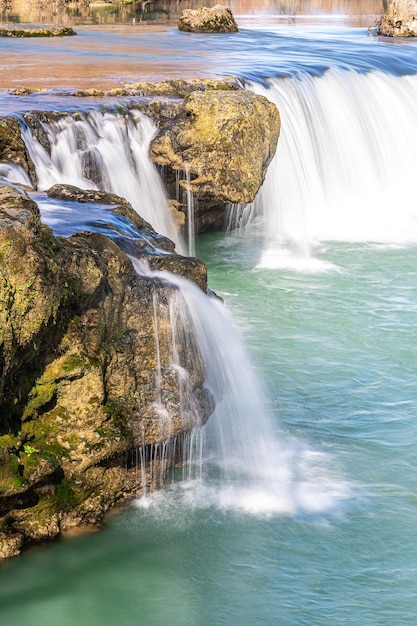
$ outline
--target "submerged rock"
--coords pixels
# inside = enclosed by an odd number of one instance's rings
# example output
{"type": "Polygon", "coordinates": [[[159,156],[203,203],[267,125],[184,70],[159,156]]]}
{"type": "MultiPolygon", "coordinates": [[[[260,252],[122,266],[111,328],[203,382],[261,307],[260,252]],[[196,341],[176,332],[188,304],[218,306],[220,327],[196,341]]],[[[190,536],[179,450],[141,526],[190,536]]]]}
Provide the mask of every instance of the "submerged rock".
{"type": "Polygon", "coordinates": [[[154,140],[151,146],[151,156],[156,164],[187,173],[191,181],[182,181],[182,186],[187,187],[200,198],[232,203],[245,203],[253,201],[263,181],[269,164],[275,154],[280,128],[280,116],[275,106],[265,98],[248,91],[241,90],[235,91],[220,91],[193,92],[185,99],[184,104],[175,122],[165,127],[154,140]]]}
{"type": "Polygon", "coordinates": [[[377,23],[377,34],[389,37],[417,37],[417,0],[393,0],[388,7],[385,13],[377,23]]]}
{"type": "Polygon", "coordinates": [[[180,17],[178,21],[178,28],[180,31],[191,32],[214,33],[229,33],[238,31],[238,26],[230,10],[222,5],[216,5],[211,8],[203,7],[195,10],[191,9],[185,9],[180,17]]]}
{"type": "MultiPolygon", "coordinates": [[[[2,186],[0,192],[0,557],[14,556],[25,544],[47,540],[75,525],[97,522],[115,502],[142,490],[144,474],[137,470],[138,449],[146,457],[146,450],[158,445],[169,452],[163,457],[155,457],[160,481],[175,458],[174,443],[196,426],[204,423],[213,409],[211,397],[204,387],[204,368],[190,326],[181,327],[181,335],[176,338],[167,307],[173,291],[169,284],[136,273],[128,256],[109,238],[97,233],[81,233],[66,239],[54,237],[49,228],[41,224],[38,206],[26,194],[12,187],[2,186]],[[181,366],[185,383],[179,389],[177,368],[181,366]],[[159,320],[158,347],[154,327],[156,314],[159,320]],[[173,340],[178,361],[174,368],[172,361],[173,340]]],[[[205,267],[201,262],[174,255],[170,244],[156,265],[195,279],[204,290],[206,285],[205,267]]],[[[79,201],[110,202],[127,217],[134,211],[122,198],[101,192],[78,190],[79,201]]],[[[49,192],[56,197],[75,199],[78,193],[75,187],[60,186],[49,192]]],[[[136,227],[150,227],[138,217],[136,227]]],[[[141,249],[142,258],[147,258],[146,251],[141,249]]],[[[159,259],[154,253],[149,259],[159,259]]]]}

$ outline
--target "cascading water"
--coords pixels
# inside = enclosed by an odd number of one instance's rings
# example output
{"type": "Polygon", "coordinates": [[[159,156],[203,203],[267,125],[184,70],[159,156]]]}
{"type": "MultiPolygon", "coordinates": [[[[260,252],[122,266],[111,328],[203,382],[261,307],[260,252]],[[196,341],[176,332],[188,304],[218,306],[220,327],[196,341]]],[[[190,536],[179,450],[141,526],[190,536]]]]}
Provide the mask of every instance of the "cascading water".
{"type": "MultiPolygon", "coordinates": [[[[209,297],[190,281],[165,271],[152,272],[141,262],[132,259],[137,272],[152,278],[156,278],[173,287],[170,303],[170,318],[174,328],[192,327],[206,371],[206,384],[215,401],[215,412],[203,429],[203,437],[195,435],[197,444],[188,446],[186,462],[189,469],[197,464],[197,472],[190,469],[182,476],[189,479],[201,477],[192,491],[199,506],[214,506],[260,514],[293,513],[304,511],[324,511],[348,496],[349,488],[341,481],[329,482],[325,468],[327,461],[324,455],[310,449],[299,441],[291,441],[272,428],[272,421],[257,379],[242,342],[222,303],[215,297],[209,297]]],[[[159,325],[156,318],[155,329],[159,325]]]]}
{"type": "Polygon", "coordinates": [[[320,77],[301,72],[292,77],[270,78],[268,87],[252,82],[248,87],[274,101],[281,113],[282,127],[276,155],[268,171],[265,182],[250,210],[245,208],[246,218],[239,223],[263,224],[265,244],[260,267],[289,267],[314,270],[327,267],[311,256],[315,244],[328,240],[409,243],[417,240],[417,208],[410,203],[409,192],[417,167],[415,146],[417,141],[417,75],[395,76],[376,71],[362,74],[352,70],[329,69],[320,77]]]}
{"type": "Polygon", "coordinates": [[[57,121],[39,122],[47,137],[50,148],[50,152],[42,145],[28,125],[22,122],[22,135],[30,155],[35,165],[39,190],[45,190],[57,183],[71,184],[84,189],[102,189],[126,198],[143,218],[150,222],[156,231],[176,241],[177,238],[161,179],[149,156],[149,146],[156,130],[155,124],[148,118],[136,110],[125,111],[123,115],[117,112],[92,110],[87,113],[79,113],[63,117],[57,121]]]}
{"type": "MultiPolygon", "coordinates": [[[[348,495],[349,490],[342,480],[328,481],[328,458],[298,441],[290,440],[273,428],[269,412],[242,343],[224,309],[216,299],[209,298],[189,281],[165,272],[158,272],[156,277],[173,286],[168,309],[163,314],[168,315],[175,334],[188,325],[192,325],[206,370],[206,383],[215,400],[216,412],[202,430],[194,429],[182,443],[167,440],[149,449],[140,447],[132,460],[140,469],[145,492],[150,484],[160,484],[168,457],[176,455],[175,446],[182,445],[181,455],[185,463],[183,486],[194,480],[193,494],[200,505],[210,505],[266,514],[273,513],[326,510],[348,495]]],[[[154,131],[150,121],[137,113],[125,116],[106,112],[91,111],[87,114],[78,114],[42,125],[50,146],[50,154],[26,126],[24,130],[25,141],[36,168],[40,190],[63,181],[84,188],[104,188],[128,198],[142,216],[156,226],[160,218],[167,215],[165,198],[159,178],[148,157],[148,145],[154,131]]],[[[187,411],[193,411],[190,392],[175,354],[176,337],[172,337],[172,369],[176,371],[179,394],[184,397],[182,418],[187,421],[187,411]]],[[[156,374],[155,410],[163,421],[167,415],[160,392],[163,374],[159,368],[156,374]]],[[[156,338],[163,307],[155,294],[154,308],[156,338]]],[[[149,271],[140,266],[137,272],[149,275],[149,271]]],[[[190,232],[189,240],[192,247],[194,233],[190,232]]],[[[166,225],[156,227],[167,233],[166,225]]],[[[44,210],[45,216],[51,208],[49,204],[44,210]]],[[[247,210],[253,212],[255,208],[248,206],[247,210]]],[[[190,207],[192,198],[186,197],[190,207]]]]}

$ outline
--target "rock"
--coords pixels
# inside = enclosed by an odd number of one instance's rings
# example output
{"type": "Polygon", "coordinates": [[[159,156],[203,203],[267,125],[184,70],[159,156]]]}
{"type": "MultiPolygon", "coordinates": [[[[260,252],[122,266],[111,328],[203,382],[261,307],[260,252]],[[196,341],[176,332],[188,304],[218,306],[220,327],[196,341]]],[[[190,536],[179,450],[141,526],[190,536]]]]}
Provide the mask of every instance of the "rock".
{"type": "MultiPolygon", "coordinates": [[[[82,233],[66,239],[54,237],[49,228],[41,224],[38,206],[23,192],[5,186],[0,189],[0,557],[13,556],[26,544],[50,539],[71,526],[99,521],[107,510],[119,500],[142,491],[142,472],[137,470],[138,447],[148,459],[153,449],[180,449],[174,443],[197,425],[203,424],[213,410],[211,395],[204,388],[204,369],[190,326],[182,328],[175,347],[187,386],[179,389],[177,372],[171,359],[173,330],[168,312],[168,302],[172,289],[167,283],[137,275],[128,257],[112,240],[100,234],[82,233]],[[156,349],[154,322],[156,307],[159,313],[159,343],[156,349]],[[157,351],[162,375],[157,376],[157,351]]],[[[196,279],[202,288],[206,287],[206,267],[199,261],[174,255],[169,241],[161,261],[154,251],[150,261],[163,268],[196,279]]],[[[104,192],[78,190],[70,186],[55,186],[49,193],[55,197],[111,203],[128,218],[133,210],[125,200],[104,192]]],[[[174,461],[173,452],[157,460],[162,478],[174,461]]],[[[137,217],[137,228],[150,226],[137,217]]]]}
{"type": "MultiPolygon", "coordinates": [[[[263,97],[248,91],[241,90],[235,91],[220,91],[193,92],[185,99],[184,104],[174,124],[166,126],[154,140],[151,146],[151,158],[159,165],[189,173],[190,178],[189,189],[200,198],[232,203],[247,203],[253,200],[263,181],[269,164],[275,153],[280,129],[280,118],[276,106],[263,97]]],[[[187,186],[186,181],[181,181],[183,188],[187,186]]]]}
{"type": "Polygon", "coordinates": [[[390,37],[417,37],[417,0],[393,0],[388,7],[385,13],[376,24],[378,35],[390,37]]]}
{"type": "Polygon", "coordinates": [[[0,27],[0,37],[12,37],[16,38],[31,37],[50,37],[69,36],[76,35],[76,32],[70,27],[65,27],[53,25],[18,24],[18,26],[15,24],[2,24],[0,27]]]}
{"type": "Polygon", "coordinates": [[[124,88],[130,92],[134,91],[142,93],[143,95],[158,96],[174,96],[183,98],[192,92],[197,91],[238,90],[240,88],[235,78],[212,79],[204,78],[191,78],[189,79],[170,79],[154,83],[144,82],[129,84],[125,83],[124,88]]]}
{"type": "Polygon", "coordinates": [[[229,33],[238,31],[238,27],[234,18],[230,10],[222,5],[216,5],[211,8],[203,7],[195,10],[191,9],[185,9],[180,17],[178,21],[178,27],[180,31],[191,32],[216,33],[229,33]]]}

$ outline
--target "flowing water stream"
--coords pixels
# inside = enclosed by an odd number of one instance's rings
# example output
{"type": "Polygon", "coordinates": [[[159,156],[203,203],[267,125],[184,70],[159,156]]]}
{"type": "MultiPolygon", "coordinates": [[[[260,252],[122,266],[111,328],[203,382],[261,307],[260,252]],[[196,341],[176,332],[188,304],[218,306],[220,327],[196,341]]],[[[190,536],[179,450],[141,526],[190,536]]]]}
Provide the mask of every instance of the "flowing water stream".
{"type": "MultiPolygon", "coordinates": [[[[227,57],[232,72],[246,79],[249,87],[277,102],[283,118],[278,153],[254,206],[235,207],[232,221],[240,227],[231,233],[206,235],[196,240],[196,254],[208,264],[210,287],[224,298],[227,312],[185,282],[173,278],[196,328],[207,370],[207,383],[219,399],[216,413],[205,428],[201,471],[184,477],[182,473],[164,491],[148,496],[108,519],[105,529],[96,534],[65,539],[41,552],[33,550],[0,568],[0,614],[4,623],[73,626],[139,625],[203,626],[340,626],[348,624],[414,626],[417,609],[417,481],[417,367],[415,362],[417,309],[417,212],[413,174],[417,171],[416,144],[417,47],[412,44],[382,42],[358,30],[255,30],[242,32],[242,39],[221,38],[214,53],[209,36],[194,42],[194,54],[221,72],[227,57]]],[[[95,137],[105,134],[96,122],[95,137]]],[[[184,53],[192,38],[183,37],[184,53]]]]}

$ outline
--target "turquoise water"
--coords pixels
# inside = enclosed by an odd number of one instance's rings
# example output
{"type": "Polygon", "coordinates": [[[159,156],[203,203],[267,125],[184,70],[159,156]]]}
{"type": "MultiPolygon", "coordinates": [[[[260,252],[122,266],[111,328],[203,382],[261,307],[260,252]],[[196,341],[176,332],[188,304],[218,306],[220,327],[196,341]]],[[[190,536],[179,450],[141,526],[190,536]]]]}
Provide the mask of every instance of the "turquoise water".
{"type": "Polygon", "coordinates": [[[342,496],[318,501],[316,510],[307,512],[248,513],[197,498],[198,484],[177,484],[141,505],[137,503],[109,518],[105,529],[97,534],[63,540],[44,550],[33,550],[0,567],[0,615],[4,624],[61,625],[162,625],[181,626],[237,624],[242,625],[414,625],[417,608],[416,477],[417,464],[416,441],[417,384],[415,354],[417,299],[415,272],[416,247],[334,243],[315,249],[315,257],[333,264],[319,273],[256,269],[261,250],[257,241],[209,234],[198,241],[198,254],[208,263],[211,287],[224,297],[248,345],[252,359],[263,380],[277,437],[284,437],[294,454],[308,446],[304,461],[322,496],[343,484],[342,496]]]}

